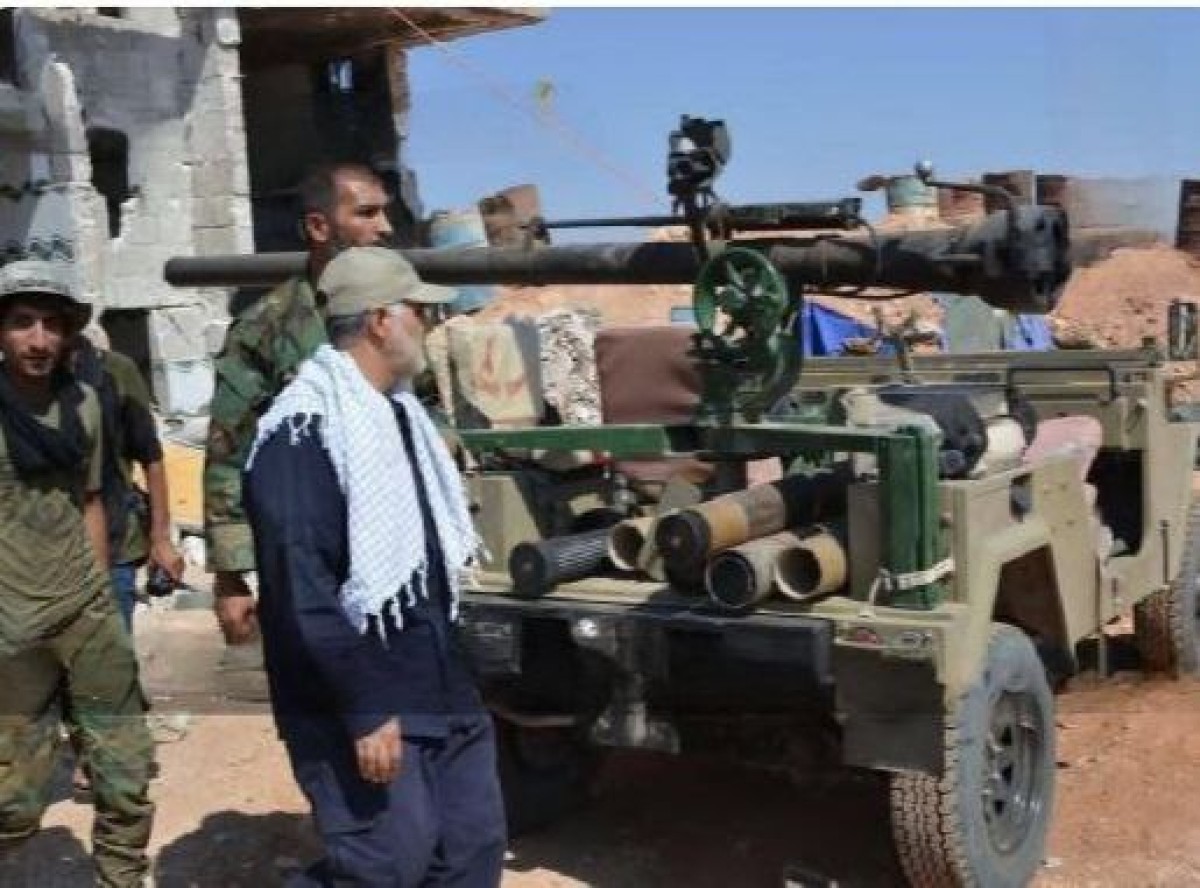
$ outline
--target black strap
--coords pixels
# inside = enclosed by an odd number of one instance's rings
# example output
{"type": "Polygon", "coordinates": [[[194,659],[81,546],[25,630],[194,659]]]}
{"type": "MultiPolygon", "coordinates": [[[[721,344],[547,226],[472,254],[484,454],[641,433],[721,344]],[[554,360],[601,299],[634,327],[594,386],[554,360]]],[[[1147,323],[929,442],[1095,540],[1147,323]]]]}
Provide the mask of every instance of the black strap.
{"type": "Polygon", "coordinates": [[[7,442],[9,455],[20,478],[27,479],[53,471],[83,472],[85,467],[85,436],[78,410],[84,396],[83,391],[68,372],[57,371],[52,382],[52,388],[59,407],[59,428],[55,429],[41,422],[17,395],[7,372],[0,371],[0,424],[7,442]]]}

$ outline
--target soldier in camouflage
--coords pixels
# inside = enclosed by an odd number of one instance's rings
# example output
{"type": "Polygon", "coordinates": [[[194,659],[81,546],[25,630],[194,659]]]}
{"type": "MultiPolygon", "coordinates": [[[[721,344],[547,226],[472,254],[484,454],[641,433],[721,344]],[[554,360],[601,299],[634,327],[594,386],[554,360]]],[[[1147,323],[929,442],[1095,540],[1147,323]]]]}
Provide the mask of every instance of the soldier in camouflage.
{"type": "Polygon", "coordinates": [[[297,369],[327,339],[313,285],[329,261],[346,247],[383,244],[393,233],[386,212],[389,201],[381,180],[366,166],[342,163],[318,167],[307,176],[301,186],[302,214],[300,223],[309,251],[307,275],[286,281],[240,315],[230,327],[222,353],[217,360],[203,483],[208,567],[214,574],[215,611],[228,644],[253,644],[259,639],[254,599],[244,576],[255,569],[252,536],[242,505],[242,470],[260,418],[297,369]]]}
{"type": "Polygon", "coordinates": [[[89,309],[73,299],[70,286],[50,263],[20,260],[0,270],[0,550],[0,858],[39,830],[58,753],[60,703],[68,706],[91,768],[95,813],[91,850],[101,888],[131,888],[142,885],[149,865],[145,854],[154,815],[147,789],[153,753],[132,643],[110,591],[105,517],[101,493],[102,413],[95,390],[76,381],[65,369],[66,346],[86,320],[89,309]]]}

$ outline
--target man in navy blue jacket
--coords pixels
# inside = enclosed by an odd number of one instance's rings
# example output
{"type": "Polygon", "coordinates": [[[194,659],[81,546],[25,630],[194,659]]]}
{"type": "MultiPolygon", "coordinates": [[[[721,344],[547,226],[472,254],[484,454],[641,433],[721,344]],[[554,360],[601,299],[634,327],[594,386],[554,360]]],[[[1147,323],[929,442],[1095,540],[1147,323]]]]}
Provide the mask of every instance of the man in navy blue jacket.
{"type": "Polygon", "coordinates": [[[460,579],[478,547],[457,469],[428,417],[408,389],[424,364],[423,343],[430,304],[451,300],[455,291],[426,285],[394,250],[366,247],[348,249],[331,262],[320,279],[331,345],[318,349],[261,420],[245,476],[246,504],[255,542],[259,580],[259,610],[273,709],[299,785],[308,798],[328,856],[288,884],[296,886],[362,885],[383,888],[437,885],[492,888],[500,883],[506,839],[491,724],[453,631],[460,579]]]}

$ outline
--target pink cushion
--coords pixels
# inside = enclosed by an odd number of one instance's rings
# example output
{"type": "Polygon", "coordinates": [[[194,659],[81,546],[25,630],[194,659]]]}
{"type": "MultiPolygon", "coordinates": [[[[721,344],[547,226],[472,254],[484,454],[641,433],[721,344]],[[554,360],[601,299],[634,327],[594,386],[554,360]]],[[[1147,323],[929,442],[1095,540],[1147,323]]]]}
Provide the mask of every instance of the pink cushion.
{"type": "Polygon", "coordinates": [[[1080,479],[1084,481],[1103,442],[1103,427],[1096,418],[1088,416],[1066,416],[1043,420],[1038,423],[1034,441],[1027,447],[1022,460],[1028,464],[1055,453],[1070,453],[1076,456],[1079,465],[1080,479]]]}

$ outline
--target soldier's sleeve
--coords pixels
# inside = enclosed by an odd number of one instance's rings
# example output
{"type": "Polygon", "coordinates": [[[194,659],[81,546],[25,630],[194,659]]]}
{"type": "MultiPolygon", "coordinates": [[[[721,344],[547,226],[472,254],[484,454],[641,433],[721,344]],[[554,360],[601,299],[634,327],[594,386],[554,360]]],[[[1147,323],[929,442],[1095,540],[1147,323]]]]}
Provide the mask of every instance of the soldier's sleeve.
{"type": "Polygon", "coordinates": [[[242,470],[255,436],[258,416],[268,396],[268,380],[261,358],[250,344],[260,339],[239,320],[234,322],[228,333],[225,348],[215,362],[215,387],[211,406],[203,477],[204,513],[207,548],[207,566],[210,571],[246,571],[255,569],[252,536],[242,503],[242,470]]]}

